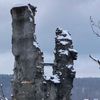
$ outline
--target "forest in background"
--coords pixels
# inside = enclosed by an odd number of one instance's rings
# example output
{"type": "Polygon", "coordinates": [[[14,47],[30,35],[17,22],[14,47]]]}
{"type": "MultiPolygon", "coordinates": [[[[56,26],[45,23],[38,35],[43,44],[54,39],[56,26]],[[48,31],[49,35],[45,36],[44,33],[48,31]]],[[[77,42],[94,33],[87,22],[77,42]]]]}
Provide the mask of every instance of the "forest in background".
{"type": "MultiPolygon", "coordinates": [[[[72,92],[72,100],[82,100],[87,98],[91,100],[92,99],[93,100],[94,98],[98,98],[98,100],[100,100],[100,94],[99,96],[100,90],[100,85],[99,87],[100,83],[99,85],[100,81],[100,78],[76,78],[74,81],[74,86],[72,92]]],[[[3,85],[3,87],[4,95],[10,100],[11,100],[11,96],[10,98],[11,94],[11,82],[12,76],[10,75],[0,75],[0,81],[3,85]]],[[[1,93],[1,89],[0,91],[1,93]]]]}

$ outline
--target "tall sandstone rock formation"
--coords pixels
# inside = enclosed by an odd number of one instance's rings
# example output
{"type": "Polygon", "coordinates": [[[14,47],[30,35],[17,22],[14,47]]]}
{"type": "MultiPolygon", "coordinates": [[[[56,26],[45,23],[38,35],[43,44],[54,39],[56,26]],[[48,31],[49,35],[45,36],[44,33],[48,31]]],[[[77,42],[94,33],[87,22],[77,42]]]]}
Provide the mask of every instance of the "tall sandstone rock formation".
{"type": "Polygon", "coordinates": [[[71,34],[70,33],[59,28],[57,28],[55,34],[56,32],[55,43],[55,47],[54,54],[55,58],[53,66],[48,66],[50,67],[46,66],[44,68],[44,76],[45,82],[44,82],[46,90],[44,93],[45,93],[45,97],[46,99],[44,100],[71,100],[71,91],[73,87],[73,81],[75,77],[75,73],[76,73],[74,70],[73,66],[74,64],[74,60],[78,59],[77,58],[77,52],[74,48],[73,50],[73,43],[71,38],[71,34]],[[50,73],[49,75],[46,73],[50,73]]]}
{"type": "Polygon", "coordinates": [[[12,39],[12,51],[15,58],[14,71],[14,80],[12,81],[13,93],[12,99],[15,100],[70,100],[71,94],[71,90],[73,86],[73,80],[75,76],[75,72],[73,66],[73,60],[76,60],[77,56],[77,54],[76,50],[73,49],[73,45],[71,37],[69,32],[66,32],[59,28],[57,28],[55,34],[56,32],[55,45],[55,50],[54,54],[55,58],[53,63],[44,63],[43,58],[43,54],[38,46],[38,44],[36,40],[35,31],[35,25],[34,18],[36,10],[37,9],[33,6],[29,4],[27,5],[29,6],[18,6],[11,9],[12,21],[12,32],[13,30],[12,39]]]}
{"type": "Polygon", "coordinates": [[[35,32],[35,25],[34,18],[36,10],[37,9],[33,6],[29,4],[28,6],[18,6],[11,9],[12,21],[12,29],[13,33],[12,38],[12,51],[15,58],[14,71],[14,79],[12,85],[13,83],[13,100],[43,100],[40,98],[43,98],[43,93],[41,89],[42,82],[43,78],[42,76],[43,72],[43,68],[42,64],[40,67],[40,62],[44,62],[43,61],[42,53],[38,46],[36,39],[35,32]]]}
{"type": "Polygon", "coordinates": [[[75,73],[76,73],[74,70],[73,66],[74,64],[74,60],[78,59],[77,58],[77,52],[74,48],[73,50],[73,44],[72,40],[71,35],[68,31],[63,30],[59,28],[56,29],[56,30],[55,47],[55,60],[54,73],[57,74],[60,80],[60,83],[58,88],[57,89],[57,99],[55,100],[70,100],[71,94],[71,90],[73,86],[73,81],[75,77],[75,73]]]}

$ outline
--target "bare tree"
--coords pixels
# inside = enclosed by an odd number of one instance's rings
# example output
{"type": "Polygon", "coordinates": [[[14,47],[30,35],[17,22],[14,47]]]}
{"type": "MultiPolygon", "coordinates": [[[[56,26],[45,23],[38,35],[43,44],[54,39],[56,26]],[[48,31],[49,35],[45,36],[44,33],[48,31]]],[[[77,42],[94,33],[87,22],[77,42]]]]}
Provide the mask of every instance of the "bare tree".
{"type": "MultiPolygon", "coordinates": [[[[100,60],[99,60],[90,55],[89,56],[94,61],[99,64],[99,66],[100,66],[100,60]]],[[[99,67],[100,68],[100,67],[99,67]]]]}
{"type": "MultiPolygon", "coordinates": [[[[91,28],[94,34],[98,37],[100,37],[100,21],[99,21],[96,23],[92,17],[91,15],[90,18],[90,22],[91,28]]],[[[89,56],[90,58],[97,63],[99,64],[97,65],[100,65],[100,60],[97,59],[90,55],[89,56]]],[[[100,68],[100,67],[99,67],[99,68],[100,68]]]]}

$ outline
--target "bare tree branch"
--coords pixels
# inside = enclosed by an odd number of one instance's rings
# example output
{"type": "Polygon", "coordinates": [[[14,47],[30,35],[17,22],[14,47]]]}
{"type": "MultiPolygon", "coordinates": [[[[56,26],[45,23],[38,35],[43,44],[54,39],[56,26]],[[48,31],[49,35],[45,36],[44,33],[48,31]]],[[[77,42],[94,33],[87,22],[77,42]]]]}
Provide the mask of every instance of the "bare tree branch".
{"type": "MultiPolygon", "coordinates": [[[[91,55],[88,56],[91,58],[92,60],[99,64],[99,65],[100,66],[100,60],[98,60],[91,56],[91,55]]],[[[100,67],[99,67],[100,68],[100,67]]]]}
{"type": "Polygon", "coordinates": [[[100,37],[100,34],[97,30],[99,30],[100,32],[100,23],[98,23],[98,25],[94,22],[93,18],[90,16],[90,20],[91,28],[93,32],[93,33],[97,35],[97,37],[100,37]],[[96,28],[96,31],[95,29],[96,28]]]}

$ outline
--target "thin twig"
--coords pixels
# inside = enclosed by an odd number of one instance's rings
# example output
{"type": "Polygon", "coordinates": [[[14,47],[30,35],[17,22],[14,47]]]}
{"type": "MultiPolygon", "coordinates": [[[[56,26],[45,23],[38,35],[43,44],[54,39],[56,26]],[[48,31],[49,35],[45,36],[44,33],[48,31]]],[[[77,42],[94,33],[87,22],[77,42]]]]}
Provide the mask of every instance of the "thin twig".
{"type": "Polygon", "coordinates": [[[95,31],[94,28],[95,27],[99,29],[100,29],[100,27],[94,23],[96,22],[93,21],[93,19],[90,15],[90,20],[91,28],[93,32],[93,33],[97,35],[97,37],[100,37],[100,33],[95,31]]]}
{"type": "MultiPolygon", "coordinates": [[[[99,64],[98,65],[100,66],[100,60],[98,60],[93,57],[91,55],[88,56],[91,58],[92,60],[99,64]]],[[[99,67],[100,68],[100,67],[99,67]]]]}

